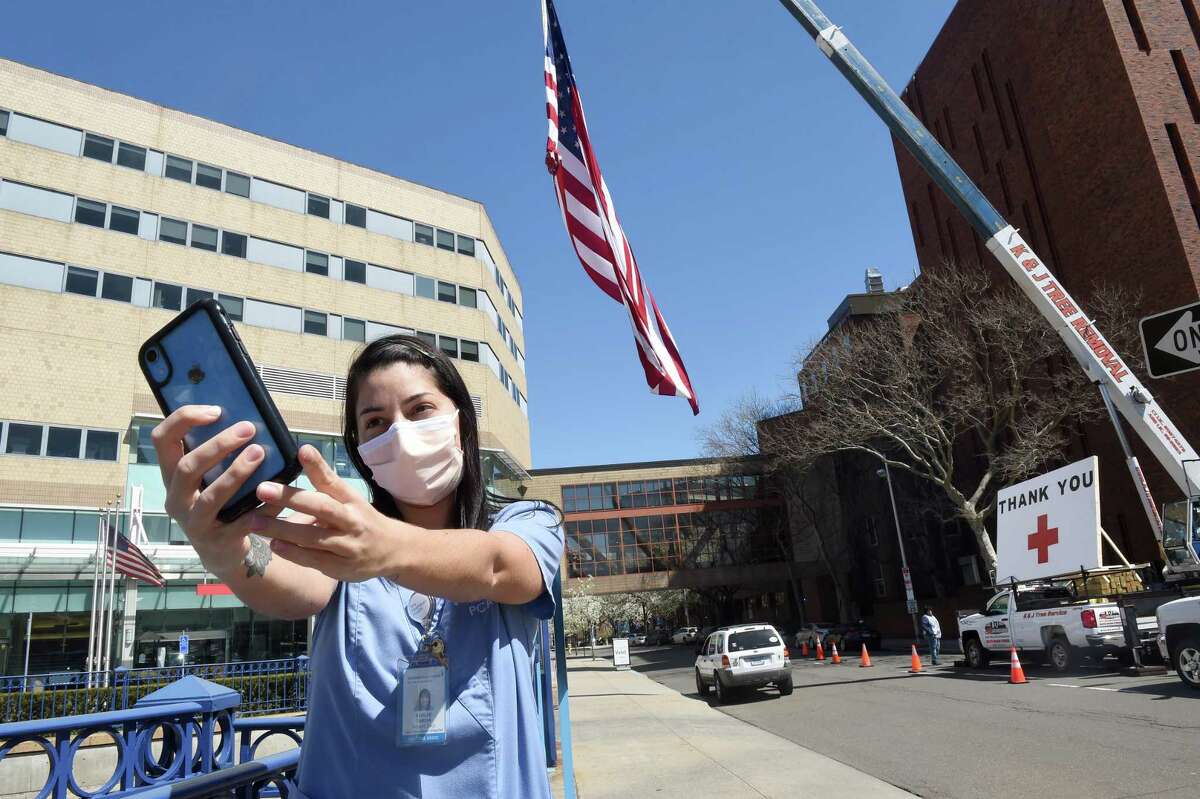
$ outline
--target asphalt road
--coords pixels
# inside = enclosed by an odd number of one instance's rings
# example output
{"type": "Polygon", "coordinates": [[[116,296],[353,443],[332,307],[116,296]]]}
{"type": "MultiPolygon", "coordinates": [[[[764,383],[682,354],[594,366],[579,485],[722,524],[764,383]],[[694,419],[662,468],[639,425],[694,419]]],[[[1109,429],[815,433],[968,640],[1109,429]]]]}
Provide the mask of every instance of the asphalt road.
{"type": "MultiPolygon", "coordinates": [[[[919,795],[929,797],[1025,797],[1109,799],[1152,796],[1158,799],[1200,796],[1200,693],[1186,688],[1175,674],[1128,678],[1106,668],[1086,666],[1063,675],[1047,667],[1026,664],[1027,685],[1009,685],[1007,663],[978,672],[946,666],[957,656],[944,656],[942,666],[910,676],[908,655],[873,656],[874,668],[858,668],[858,658],[848,658],[839,666],[793,661],[794,694],[781,698],[773,688],[745,694],[719,709],[724,712],[919,795]]],[[[634,648],[632,667],[681,693],[704,702],[695,692],[692,647],[634,648]]]]}

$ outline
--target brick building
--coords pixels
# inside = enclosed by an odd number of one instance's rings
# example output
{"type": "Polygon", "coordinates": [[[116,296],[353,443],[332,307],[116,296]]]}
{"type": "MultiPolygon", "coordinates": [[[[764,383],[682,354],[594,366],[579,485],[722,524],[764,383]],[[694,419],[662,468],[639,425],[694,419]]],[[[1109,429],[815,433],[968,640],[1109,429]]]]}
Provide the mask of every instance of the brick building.
{"type": "MultiPolygon", "coordinates": [[[[1018,227],[1084,308],[1102,282],[1142,292],[1137,317],[1196,301],[1200,289],[1200,197],[1195,170],[1200,164],[1200,4],[1191,0],[962,0],[954,9],[902,95],[906,103],[969,174],[1008,221],[1018,227]]],[[[921,269],[938,269],[948,260],[964,266],[992,262],[982,242],[910,155],[897,143],[897,162],[921,269]]],[[[1103,523],[1132,559],[1154,559],[1153,540],[1108,421],[1081,429],[1071,456],[1100,455],[1103,523]]],[[[1193,443],[1200,441],[1200,372],[1147,382],[1178,426],[1193,443]]],[[[1139,443],[1134,443],[1158,502],[1178,497],[1178,487],[1139,443]]],[[[1140,352],[1123,352],[1124,357],[1147,377],[1140,352]]]]}
{"type": "Polygon", "coordinates": [[[195,298],[215,296],[231,315],[293,434],[320,449],[344,476],[360,486],[340,440],[344,374],[360,343],[393,331],[419,335],[454,358],[476,404],[487,479],[523,478],[530,461],[521,287],[482,204],[195,116],[0,59],[0,300],[4,329],[0,358],[0,674],[21,668],[28,614],[32,612],[31,671],[82,667],[89,629],[91,577],[100,506],[143,488],[147,552],[167,576],[167,588],[130,584],[119,591],[117,663],[149,666],[164,647],[170,660],[181,630],[192,635],[191,660],[251,659],[303,652],[306,626],[257,617],[234,597],[200,590],[205,572],[179,528],[163,513],[164,490],[148,435],[160,414],[135,360],[139,344],[195,298]]]}
{"type": "Polygon", "coordinates": [[[702,458],[530,470],[530,481],[522,486],[523,497],[550,501],[564,511],[565,557],[565,588],[577,579],[591,577],[596,594],[684,587],[699,591],[710,607],[692,622],[721,623],[750,619],[780,621],[795,617],[795,599],[789,599],[789,560],[792,555],[779,500],[765,489],[762,461],[752,458],[702,458]]]}

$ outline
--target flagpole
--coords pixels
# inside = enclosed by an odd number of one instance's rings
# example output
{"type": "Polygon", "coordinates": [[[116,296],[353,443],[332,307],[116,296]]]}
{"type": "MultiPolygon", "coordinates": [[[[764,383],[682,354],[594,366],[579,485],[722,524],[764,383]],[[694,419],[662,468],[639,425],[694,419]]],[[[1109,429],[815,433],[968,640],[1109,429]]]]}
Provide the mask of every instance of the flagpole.
{"type": "Polygon", "coordinates": [[[102,532],[100,550],[100,564],[99,597],[97,607],[97,613],[95,645],[92,663],[93,672],[99,672],[101,668],[103,645],[103,630],[104,610],[107,593],[107,556],[109,536],[109,508],[107,502],[103,509],[101,519],[102,532]]]}
{"type": "Polygon", "coordinates": [[[98,513],[98,523],[94,556],[92,589],[91,590],[91,609],[87,660],[85,666],[88,676],[88,686],[91,687],[94,665],[95,637],[97,617],[97,597],[100,564],[102,557],[102,545],[103,517],[102,513],[98,513]]]}
{"type": "Polygon", "coordinates": [[[116,603],[116,584],[117,580],[116,559],[116,550],[119,533],[120,513],[120,500],[115,498],[113,512],[112,550],[113,565],[110,579],[107,617],[105,626],[106,640],[106,647],[104,653],[103,669],[106,673],[110,670],[111,652],[113,645],[113,632],[112,628],[113,616],[116,603]]]}

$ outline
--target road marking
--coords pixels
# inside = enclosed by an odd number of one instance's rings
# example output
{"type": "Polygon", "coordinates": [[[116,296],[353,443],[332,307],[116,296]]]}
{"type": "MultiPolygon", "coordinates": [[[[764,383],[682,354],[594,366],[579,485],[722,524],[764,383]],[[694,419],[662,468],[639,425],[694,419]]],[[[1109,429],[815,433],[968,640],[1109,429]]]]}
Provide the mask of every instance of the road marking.
{"type": "Polygon", "coordinates": [[[1082,686],[1089,690],[1107,691],[1114,692],[1118,691],[1121,689],[1109,687],[1093,686],[1082,686]]]}
{"type": "Polygon", "coordinates": [[[1055,687],[1076,688],[1080,688],[1084,686],[1070,684],[1048,683],[1047,685],[1055,687]]]}

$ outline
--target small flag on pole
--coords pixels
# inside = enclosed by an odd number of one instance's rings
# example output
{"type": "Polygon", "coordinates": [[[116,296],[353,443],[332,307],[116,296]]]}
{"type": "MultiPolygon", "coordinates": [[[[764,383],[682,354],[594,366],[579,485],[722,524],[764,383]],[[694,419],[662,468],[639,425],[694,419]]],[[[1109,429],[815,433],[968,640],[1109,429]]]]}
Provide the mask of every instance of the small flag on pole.
{"type": "Polygon", "coordinates": [[[160,587],[165,586],[165,581],[162,575],[149,558],[128,538],[120,532],[116,530],[116,539],[112,549],[106,553],[106,565],[111,565],[113,561],[113,550],[116,554],[115,569],[123,575],[144,581],[160,587]]]}
{"type": "Polygon", "coordinates": [[[592,149],[579,93],[552,0],[543,0],[543,25],[545,48],[545,79],[549,128],[546,159],[568,235],[585,271],[600,289],[627,308],[638,352],[650,390],[656,394],[686,397],[695,415],[700,410],[679,351],[660,310],[643,279],[630,246],[620,226],[611,197],[592,149]]]}

